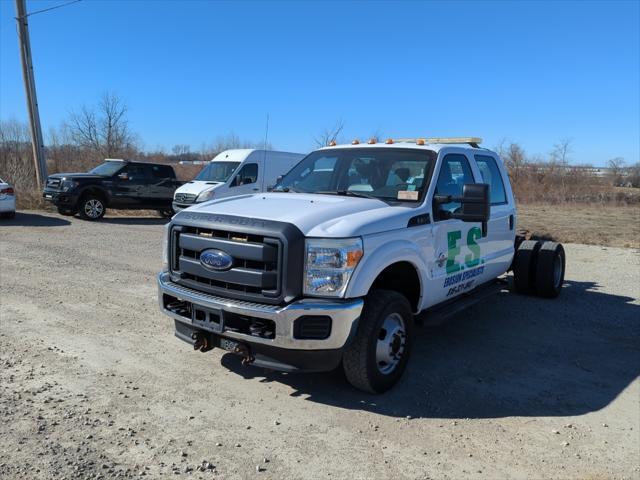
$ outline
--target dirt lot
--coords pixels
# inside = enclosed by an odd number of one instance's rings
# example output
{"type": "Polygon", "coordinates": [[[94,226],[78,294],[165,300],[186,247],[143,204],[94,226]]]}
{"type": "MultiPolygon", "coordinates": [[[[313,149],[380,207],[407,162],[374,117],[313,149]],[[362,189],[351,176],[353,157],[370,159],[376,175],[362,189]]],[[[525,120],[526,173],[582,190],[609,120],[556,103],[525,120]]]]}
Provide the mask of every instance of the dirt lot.
{"type": "Polygon", "coordinates": [[[567,286],[559,300],[551,301],[517,296],[506,291],[438,329],[418,328],[418,345],[404,379],[394,390],[378,397],[351,390],[340,372],[302,376],[269,373],[252,367],[242,367],[236,357],[216,351],[201,355],[173,337],[173,324],[158,312],[154,275],[160,268],[162,219],[115,217],[96,224],[51,214],[31,212],[0,224],[0,478],[21,479],[189,476],[193,478],[568,478],[583,479],[640,478],[640,251],[568,244],[567,286]]]}
{"type": "Polygon", "coordinates": [[[640,206],[609,206],[576,204],[548,205],[524,204],[519,206],[519,227],[529,230],[536,236],[553,238],[562,242],[567,242],[630,248],[640,248],[640,206]]]}

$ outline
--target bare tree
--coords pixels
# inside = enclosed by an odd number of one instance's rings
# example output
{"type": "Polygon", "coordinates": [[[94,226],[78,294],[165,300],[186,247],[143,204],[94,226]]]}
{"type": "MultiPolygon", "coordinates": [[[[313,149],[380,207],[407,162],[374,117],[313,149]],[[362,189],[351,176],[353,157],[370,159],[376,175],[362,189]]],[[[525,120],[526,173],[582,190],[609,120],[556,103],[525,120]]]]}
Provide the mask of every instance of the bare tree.
{"type": "Polygon", "coordinates": [[[130,128],[126,116],[128,109],[126,103],[114,93],[104,93],[96,107],[90,106],[84,106],[78,111],[71,112],[68,128],[72,139],[75,144],[91,150],[97,155],[109,158],[125,156],[135,150],[135,137],[130,128]]]}
{"type": "Polygon", "coordinates": [[[553,149],[550,154],[550,160],[563,166],[567,166],[569,158],[569,154],[573,151],[572,148],[573,139],[565,137],[555,144],[554,143],[553,149]]]}
{"type": "Polygon", "coordinates": [[[508,169],[514,183],[517,183],[524,174],[527,163],[526,155],[524,149],[517,143],[510,143],[504,150],[503,159],[508,169]]]}
{"type": "Polygon", "coordinates": [[[319,148],[326,146],[333,141],[337,141],[344,128],[344,122],[340,118],[332,128],[327,128],[314,137],[313,141],[316,147],[319,148]]]}
{"type": "Polygon", "coordinates": [[[626,163],[623,157],[616,157],[607,161],[607,166],[609,169],[609,175],[614,186],[620,186],[623,182],[623,178],[625,171],[626,163]]]}

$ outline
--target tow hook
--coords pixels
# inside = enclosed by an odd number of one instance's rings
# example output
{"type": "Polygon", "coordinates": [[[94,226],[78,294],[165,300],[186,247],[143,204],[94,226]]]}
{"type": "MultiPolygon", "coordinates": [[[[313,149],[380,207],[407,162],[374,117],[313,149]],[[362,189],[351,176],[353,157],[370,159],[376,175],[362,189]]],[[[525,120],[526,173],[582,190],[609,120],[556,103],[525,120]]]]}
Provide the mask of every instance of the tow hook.
{"type": "Polygon", "coordinates": [[[191,337],[194,341],[194,350],[200,350],[200,352],[206,352],[213,349],[213,345],[210,345],[208,338],[201,332],[195,331],[191,333],[191,337]]]}
{"type": "Polygon", "coordinates": [[[243,357],[241,362],[243,366],[249,365],[255,361],[255,357],[251,355],[247,345],[237,344],[234,349],[233,352],[243,357]]]}

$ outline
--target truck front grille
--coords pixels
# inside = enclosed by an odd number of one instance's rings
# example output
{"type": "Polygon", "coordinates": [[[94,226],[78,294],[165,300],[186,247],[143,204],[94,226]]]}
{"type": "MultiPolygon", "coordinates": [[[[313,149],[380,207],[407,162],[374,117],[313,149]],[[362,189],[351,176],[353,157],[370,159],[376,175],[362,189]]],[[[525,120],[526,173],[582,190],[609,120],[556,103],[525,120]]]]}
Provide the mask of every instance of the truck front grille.
{"type": "Polygon", "coordinates": [[[190,204],[194,203],[197,197],[195,194],[181,193],[176,193],[174,197],[174,201],[178,203],[186,204],[190,204]]]}
{"type": "Polygon", "coordinates": [[[46,187],[52,189],[59,189],[61,185],[61,179],[59,178],[48,178],[46,183],[46,187]]]}
{"type": "Polygon", "coordinates": [[[280,239],[238,232],[188,226],[174,226],[171,237],[172,247],[171,270],[175,278],[175,282],[193,289],[235,298],[265,301],[279,297],[281,293],[282,247],[280,239]],[[213,270],[204,266],[200,260],[201,252],[210,249],[219,250],[228,254],[233,258],[232,266],[225,270],[213,270]]]}

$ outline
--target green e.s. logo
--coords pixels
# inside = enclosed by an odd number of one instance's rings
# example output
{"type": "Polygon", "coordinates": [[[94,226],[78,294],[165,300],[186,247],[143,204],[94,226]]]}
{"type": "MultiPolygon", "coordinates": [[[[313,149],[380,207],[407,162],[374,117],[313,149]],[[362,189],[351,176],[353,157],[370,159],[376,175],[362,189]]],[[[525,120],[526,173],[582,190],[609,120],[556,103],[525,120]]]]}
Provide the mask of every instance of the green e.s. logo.
{"type": "MultiPolygon", "coordinates": [[[[463,268],[462,264],[456,262],[456,258],[460,253],[460,246],[458,243],[461,238],[461,230],[447,232],[447,237],[448,249],[446,265],[446,273],[448,274],[457,272],[463,268]]],[[[472,227],[467,234],[467,244],[468,248],[471,253],[466,255],[464,262],[467,268],[472,268],[480,264],[481,257],[480,247],[476,241],[481,237],[481,229],[477,227],[472,227]]]]}

